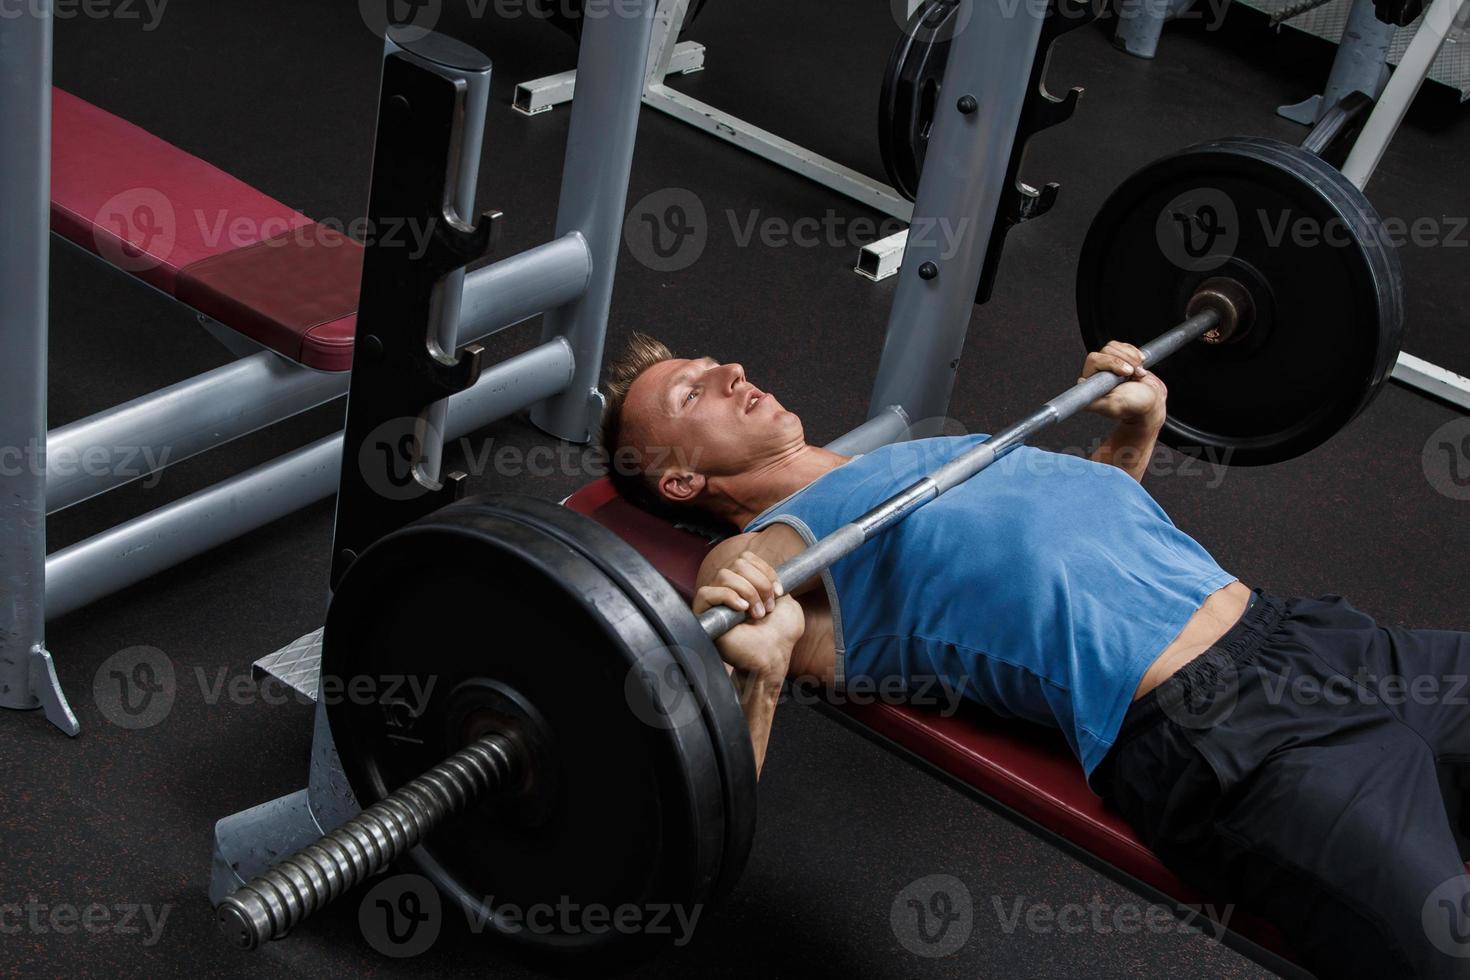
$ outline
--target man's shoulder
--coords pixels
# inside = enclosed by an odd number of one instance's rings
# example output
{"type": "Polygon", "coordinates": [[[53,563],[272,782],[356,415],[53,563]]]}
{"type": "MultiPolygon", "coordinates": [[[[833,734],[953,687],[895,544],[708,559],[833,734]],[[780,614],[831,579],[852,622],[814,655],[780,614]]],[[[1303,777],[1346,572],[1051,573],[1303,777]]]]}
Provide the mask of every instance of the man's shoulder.
{"type": "Polygon", "coordinates": [[[701,564],[699,575],[700,584],[712,578],[717,571],[729,564],[745,551],[752,551],[774,566],[778,566],[805,549],[806,543],[795,529],[784,523],[774,522],[756,531],[739,533],[722,540],[707,552],[701,564]]]}

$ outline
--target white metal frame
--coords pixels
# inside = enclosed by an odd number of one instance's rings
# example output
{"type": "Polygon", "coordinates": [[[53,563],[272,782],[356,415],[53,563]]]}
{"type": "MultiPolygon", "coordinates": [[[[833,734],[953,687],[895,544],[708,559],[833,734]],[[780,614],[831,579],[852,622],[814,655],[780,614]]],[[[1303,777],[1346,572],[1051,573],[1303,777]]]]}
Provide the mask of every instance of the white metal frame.
{"type": "MultiPolygon", "coordinates": [[[[705,47],[695,42],[677,40],[684,23],[688,0],[661,0],[656,11],[642,102],[646,105],[889,216],[909,223],[914,205],[888,185],[670,87],[664,83],[670,73],[688,74],[704,68],[705,47]]],[[[516,110],[533,116],[574,99],[576,71],[568,71],[517,85],[512,104],[516,110]]],[[[901,262],[905,231],[862,248],[854,271],[876,281],[896,273],[901,262]]],[[[910,14],[920,0],[908,0],[910,14]]]]}
{"type": "MultiPolygon", "coordinates": [[[[1366,186],[1419,90],[1466,0],[1435,0],[1427,13],[1372,111],[1342,168],[1345,176],[1361,189],[1366,186]]],[[[1394,379],[1411,388],[1446,400],[1463,409],[1470,410],[1470,379],[1405,352],[1401,353],[1392,373],[1394,379]]]]}

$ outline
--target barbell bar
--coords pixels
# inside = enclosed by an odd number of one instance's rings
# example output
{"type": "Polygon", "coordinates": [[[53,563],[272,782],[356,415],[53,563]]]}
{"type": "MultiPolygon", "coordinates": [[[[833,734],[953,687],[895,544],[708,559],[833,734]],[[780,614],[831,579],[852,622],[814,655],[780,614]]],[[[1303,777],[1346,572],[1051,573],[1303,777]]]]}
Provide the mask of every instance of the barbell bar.
{"type": "Polygon", "coordinates": [[[254,949],[263,941],[279,938],[300,922],[407,853],[443,822],[497,789],[513,782],[526,761],[512,740],[497,732],[481,737],[339,827],[259,875],[227,897],[215,910],[221,931],[237,948],[254,949]]]}

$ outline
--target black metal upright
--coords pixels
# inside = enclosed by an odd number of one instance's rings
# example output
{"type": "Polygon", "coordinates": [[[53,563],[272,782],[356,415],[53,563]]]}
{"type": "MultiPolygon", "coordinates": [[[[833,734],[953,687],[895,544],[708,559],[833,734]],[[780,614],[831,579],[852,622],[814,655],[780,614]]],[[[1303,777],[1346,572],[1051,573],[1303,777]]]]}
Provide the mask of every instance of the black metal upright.
{"type": "Polygon", "coordinates": [[[412,35],[390,30],[382,77],[367,226],[374,235],[366,247],[337,506],[331,579],[334,587],[356,556],[376,539],[446,504],[461,492],[463,474],[440,475],[442,402],[478,381],[481,349],[477,344],[454,350],[459,304],[448,293],[459,279],[458,272],[490,250],[497,215],[487,213],[477,226],[470,224],[483,121],[468,114],[484,111],[492,66],[483,53],[440,34],[412,35]],[[415,234],[393,234],[406,226],[415,234]]]}

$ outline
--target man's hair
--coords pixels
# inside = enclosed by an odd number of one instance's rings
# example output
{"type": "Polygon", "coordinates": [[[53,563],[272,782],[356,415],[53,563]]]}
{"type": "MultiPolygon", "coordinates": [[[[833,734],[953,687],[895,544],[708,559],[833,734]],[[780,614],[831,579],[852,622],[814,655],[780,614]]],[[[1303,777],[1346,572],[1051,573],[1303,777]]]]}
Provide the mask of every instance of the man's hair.
{"type": "Polygon", "coordinates": [[[658,474],[649,472],[645,462],[645,447],[623,445],[623,411],[629,390],[636,379],[651,366],[676,357],[664,343],[642,333],[634,333],[622,353],[607,364],[602,389],[606,401],[601,428],[601,447],[606,455],[610,479],[619,494],[634,503],[653,512],[667,514],[672,506],[656,492],[654,480],[658,474]]]}

